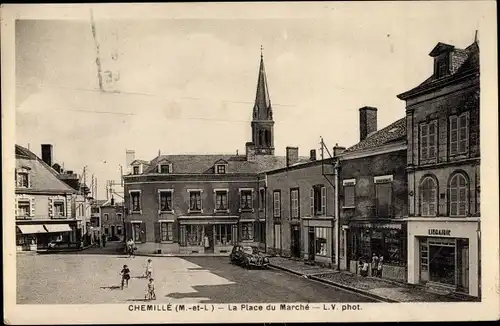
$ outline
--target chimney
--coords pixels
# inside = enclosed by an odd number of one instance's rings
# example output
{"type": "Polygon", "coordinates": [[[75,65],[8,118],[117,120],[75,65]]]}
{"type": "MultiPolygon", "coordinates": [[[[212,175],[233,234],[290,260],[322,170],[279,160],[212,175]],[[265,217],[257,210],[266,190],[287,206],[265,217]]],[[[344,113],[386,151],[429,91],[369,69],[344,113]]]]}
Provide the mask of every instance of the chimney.
{"type": "Polygon", "coordinates": [[[316,151],[315,149],[311,149],[310,152],[310,159],[311,161],[315,161],[316,159],[316,151]]]}
{"type": "Polygon", "coordinates": [[[129,167],[130,167],[131,163],[135,160],[135,150],[126,150],[126,166],[129,167]]]}
{"type": "Polygon", "coordinates": [[[41,147],[41,151],[42,159],[47,165],[52,166],[53,154],[53,146],[50,144],[42,144],[41,147]]]}
{"type": "Polygon", "coordinates": [[[333,156],[336,157],[343,153],[344,152],[346,148],[342,146],[339,146],[337,142],[333,148],[333,156]]]}
{"type": "Polygon", "coordinates": [[[67,169],[66,174],[71,175],[74,173],[72,170],[68,170],[67,169]]]}
{"type": "Polygon", "coordinates": [[[365,106],[359,109],[360,115],[360,141],[365,140],[369,135],[377,130],[377,108],[365,106]]]}
{"type": "Polygon", "coordinates": [[[286,166],[288,167],[298,162],[298,147],[286,147],[286,166]]]}
{"type": "Polygon", "coordinates": [[[255,161],[256,157],[256,153],[254,144],[251,142],[247,142],[245,145],[246,153],[246,157],[247,161],[251,162],[255,161]]]}
{"type": "Polygon", "coordinates": [[[60,170],[62,170],[60,165],[57,163],[55,163],[52,167],[53,169],[59,173],[63,172],[60,170]]]}

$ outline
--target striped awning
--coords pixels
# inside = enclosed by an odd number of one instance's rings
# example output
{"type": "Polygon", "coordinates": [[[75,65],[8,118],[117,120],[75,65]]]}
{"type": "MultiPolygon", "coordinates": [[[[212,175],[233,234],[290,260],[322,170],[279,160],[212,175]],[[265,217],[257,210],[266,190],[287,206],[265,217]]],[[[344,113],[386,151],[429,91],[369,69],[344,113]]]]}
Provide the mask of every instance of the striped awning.
{"type": "Polygon", "coordinates": [[[46,233],[48,233],[47,232],[41,224],[33,224],[29,225],[17,225],[21,232],[21,233],[26,234],[27,234],[46,233]]]}
{"type": "Polygon", "coordinates": [[[52,233],[67,232],[71,232],[73,231],[69,225],[67,224],[45,224],[44,226],[47,231],[47,232],[52,233]]]}
{"type": "Polygon", "coordinates": [[[400,223],[351,223],[348,227],[359,228],[379,229],[402,229],[402,224],[400,223]]]}

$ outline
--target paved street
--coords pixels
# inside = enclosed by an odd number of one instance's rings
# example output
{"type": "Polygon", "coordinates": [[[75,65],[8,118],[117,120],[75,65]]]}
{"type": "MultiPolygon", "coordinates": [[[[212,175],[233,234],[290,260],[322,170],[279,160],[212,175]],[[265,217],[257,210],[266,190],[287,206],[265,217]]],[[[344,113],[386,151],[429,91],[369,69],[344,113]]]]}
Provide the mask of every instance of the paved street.
{"type": "MultiPolygon", "coordinates": [[[[373,300],[281,271],[271,270],[248,270],[229,264],[227,257],[192,257],[188,258],[168,257],[153,257],[153,276],[156,282],[157,303],[173,303],[180,302],[187,303],[210,302],[214,303],[241,302],[327,302],[331,301],[344,302],[369,302],[373,300]]],[[[22,304],[42,303],[47,304],[121,303],[143,301],[147,282],[142,277],[147,257],[130,258],[114,255],[72,254],[51,255],[17,254],[17,303],[22,304]],[[125,263],[130,267],[132,278],[128,289],[120,290],[120,270],[125,263]]]]}

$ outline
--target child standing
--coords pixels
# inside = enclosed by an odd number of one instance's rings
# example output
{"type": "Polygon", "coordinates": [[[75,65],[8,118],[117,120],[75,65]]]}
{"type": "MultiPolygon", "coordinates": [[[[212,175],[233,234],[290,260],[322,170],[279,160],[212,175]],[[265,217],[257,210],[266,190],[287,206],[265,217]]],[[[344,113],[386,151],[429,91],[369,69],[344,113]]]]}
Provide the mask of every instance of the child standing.
{"type": "Polygon", "coordinates": [[[147,291],[145,297],[146,300],[155,300],[156,298],[155,292],[155,288],[154,279],[152,278],[150,278],[147,287],[147,291]]]}
{"type": "Polygon", "coordinates": [[[127,265],[124,265],[122,270],[121,271],[122,278],[121,283],[121,288],[123,291],[124,283],[128,288],[128,284],[130,279],[130,271],[127,265]]]}
{"type": "Polygon", "coordinates": [[[150,259],[148,259],[146,267],[146,271],[145,276],[148,280],[149,279],[152,277],[152,260],[150,259]]]}

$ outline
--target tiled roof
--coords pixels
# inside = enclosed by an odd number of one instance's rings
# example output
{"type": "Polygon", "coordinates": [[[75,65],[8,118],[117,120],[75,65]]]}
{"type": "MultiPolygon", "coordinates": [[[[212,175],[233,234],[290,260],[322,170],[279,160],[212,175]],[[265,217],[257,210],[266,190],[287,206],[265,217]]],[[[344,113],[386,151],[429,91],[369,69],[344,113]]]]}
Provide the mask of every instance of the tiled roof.
{"type": "Polygon", "coordinates": [[[476,41],[465,49],[459,49],[449,45],[439,43],[435,48],[446,46],[452,48],[452,52],[450,66],[450,75],[438,79],[434,74],[428,78],[418,86],[401,94],[397,95],[399,99],[405,99],[414,94],[441,84],[444,81],[448,81],[454,78],[456,78],[475,70],[479,71],[479,46],[476,41]]]}
{"type": "Polygon", "coordinates": [[[74,190],[58,178],[58,173],[29,150],[16,144],[16,168],[28,168],[30,171],[30,175],[31,185],[29,190],[44,191],[74,192],[74,190]]]}
{"type": "Polygon", "coordinates": [[[139,159],[135,160],[130,164],[136,164],[136,163],[148,165],[150,164],[150,162],[143,160],[137,160],[139,159]]]}
{"type": "Polygon", "coordinates": [[[369,149],[376,148],[383,145],[389,144],[393,142],[401,140],[406,139],[406,118],[404,117],[394,122],[381,130],[377,131],[370,135],[364,140],[354,145],[347,149],[344,153],[352,152],[369,149]]]}
{"type": "MultiPolygon", "coordinates": [[[[264,155],[256,155],[255,161],[247,161],[245,156],[226,155],[222,154],[218,155],[162,155],[157,157],[150,162],[150,166],[144,171],[145,174],[152,173],[156,173],[157,163],[166,160],[173,164],[173,174],[214,174],[214,164],[222,159],[228,163],[227,174],[236,173],[258,173],[286,166],[286,157],[282,156],[264,155]]],[[[299,161],[309,160],[309,157],[299,157],[299,161]]]]}

